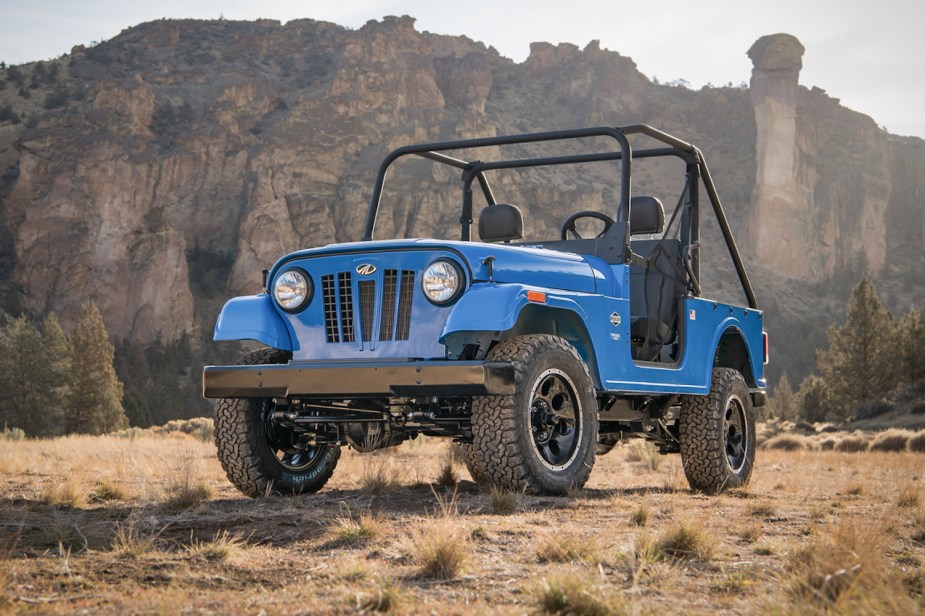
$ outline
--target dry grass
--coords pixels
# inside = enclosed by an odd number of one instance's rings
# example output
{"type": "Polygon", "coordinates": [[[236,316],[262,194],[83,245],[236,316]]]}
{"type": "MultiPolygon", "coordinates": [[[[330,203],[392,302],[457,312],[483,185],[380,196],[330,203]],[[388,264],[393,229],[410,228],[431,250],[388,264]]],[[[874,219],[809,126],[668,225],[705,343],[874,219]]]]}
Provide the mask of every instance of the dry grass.
{"type": "Polygon", "coordinates": [[[643,505],[639,505],[630,513],[630,522],[635,526],[646,526],[649,520],[649,510],[643,505]]]}
{"type": "Polygon", "coordinates": [[[640,448],[637,463],[626,464],[627,445],[620,453],[599,458],[587,486],[567,499],[485,491],[466,481],[449,490],[432,485],[448,461],[448,445],[435,439],[420,438],[382,455],[361,455],[345,450],[329,487],[310,497],[245,499],[227,482],[210,445],[180,430],[168,433],[113,437],[74,437],[44,441],[2,441],[0,461],[0,612],[76,613],[305,612],[310,595],[312,612],[485,613],[559,612],[635,614],[724,613],[892,614],[921,613],[925,574],[925,507],[921,494],[925,457],[915,453],[762,450],[749,489],[711,498],[688,490],[678,456],[663,456],[657,471],[651,471],[640,448]],[[186,476],[212,493],[189,509],[164,507],[164,496],[186,476]],[[387,488],[371,490],[363,476],[378,475],[387,488]]]}
{"type": "Polygon", "coordinates": [[[116,524],[111,548],[114,554],[121,557],[136,558],[146,555],[155,550],[158,544],[160,532],[151,533],[142,529],[140,520],[136,517],[131,517],[126,520],[116,524]]]}
{"type": "Polygon", "coordinates": [[[435,519],[427,522],[413,533],[411,537],[412,548],[411,555],[417,567],[418,576],[425,579],[448,580],[458,576],[471,553],[471,548],[468,537],[462,530],[460,526],[451,519],[435,519]]]}
{"type": "Polygon", "coordinates": [[[626,460],[632,462],[641,462],[645,468],[653,471],[657,471],[664,457],[658,453],[657,447],[652,443],[648,441],[641,441],[637,440],[631,442],[627,448],[626,460]]]}
{"type": "Polygon", "coordinates": [[[177,511],[194,509],[212,497],[214,492],[210,485],[191,476],[186,476],[167,485],[162,501],[163,506],[168,510],[177,511]]]}
{"type": "Polygon", "coordinates": [[[894,452],[901,452],[907,450],[909,439],[915,434],[907,430],[895,429],[891,429],[877,435],[871,442],[869,448],[870,451],[894,452]]]}
{"type": "Polygon", "coordinates": [[[600,554],[593,541],[574,532],[575,531],[555,531],[547,535],[540,540],[536,555],[537,561],[541,563],[571,563],[582,562],[595,564],[601,561],[600,554]]]}
{"type": "Polygon", "coordinates": [[[519,505],[520,499],[520,493],[493,485],[489,487],[488,494],[491,507],[494,513],[502,515],[510,514],[516,511],[519,505]]]}
{"type": "Polygon", "coordinates": [[[336,517],[330,525],[330,531],[333,539],[326,545],[330,548],[349,547],[353,548],[364,547],[381,535],[385,524],[380,519],[368,512],[355,516],[345,515],[336,517]]]}
{"type": "Polygon", "coordinates": [[[890,540],[883,528],[867,520],[832,527],[805,546],[794,550],[788,558],[787,573],[784,582],[789,591],[793,611],[804,613],[811,611],[845,613],[880,613],[887,607],[903,607],[903,611],[889,613],[913,613],[918,611],[915,601],[898,587],[898,580],[889,575],[887,550],[890,540]]]}
{"type": "Polygon", "coordinates": [[[716,541],[702,523],[696,523],[680,522],[667,529],[656,541],[654,545],[654,553],[661,558],[709,561],[716,547],[716,541]]]}
{"type": "Polygon", "coordinates": [[[185,550],[191,558],[197,558],[204,559],[208,561],[223,561],[242,548],[245,543],[243,537],[237,534],[231,534],[228,530],[215,532],[211,540],[206,541],[192,540],[185,550]]]}
{"type": "Polygon", "coordinates": [[[781,434],[768,439],[762,443],[761,448],[769,450],[779,450],[792,452],[797,451],[811,449],[811,441],[804,436],[796,434],[781,434]]]}
{"type": "Polygon", "coordinates": [[[400,608],[402,597],[405,592],[401,586],[391,579],[386,579],[375,581],[372,589],[355,593],[352,607],[361,613],[374,612],[386,612],[395,611],[400,608]]]}
{"type": "Polygon", "coordinates": [[[901,508],[917,508],[920,503],[920,491],[914,486],[908,485],[901,488],[897,500],[897,506],[901,508]]]}
{"type": "Polygon", "coordinates": [[[126,490],[108,478],[103,478],[98,480],[88,495],[88,501],[91,503],[104,503],[114,501],[123,501],[128,499],[128,494],[126,490]]]}
{"type": "Polygon", "coordinates": [[[624,612],[623,608],[618,599],[588,584],[587,573],[578,571],[560,571],[544,577],[534,588],[528,591],[535,599],[535,604],[539,613],[569,615],[607,616],[624,612]]]}
{"type": "Polygon", "coordinates": [[[382,495],[392,493],[401,488],[404,474],[390,455],[386,452],[378,452],[364,457],[362,468],[359,479],[360,483],[360,490],[367,495],[382,495]]]}
{"type": "Polygon", "coordinates": [[[917,431],[909,439],[907,445],[909,452],[925,453],[925,431],[917,431]]]}
{"type": "Polygon", "coordinates": [[[39,499],[42,502],[57,507],[64,507],[77,508],[83,505],[85,502],[84,496],[72,480],[64,483],[53,482],[49,484],[43,489],[39,499]]]}
{"type": "Polygon", "coordinates": [[[436,480],[437,485],[450,488],[454,487],[458,484],[459,480],[452,461],[448,461],[441,467],[441,471],[436,480]]]}
{"type": "Polygon", "coordinates": [[[854,453],[867,451],[869,446],[867,438],[859,435],[852,435],[844,437],[837,442],[834,447],[836,451],[844,453],[854,453]]]}

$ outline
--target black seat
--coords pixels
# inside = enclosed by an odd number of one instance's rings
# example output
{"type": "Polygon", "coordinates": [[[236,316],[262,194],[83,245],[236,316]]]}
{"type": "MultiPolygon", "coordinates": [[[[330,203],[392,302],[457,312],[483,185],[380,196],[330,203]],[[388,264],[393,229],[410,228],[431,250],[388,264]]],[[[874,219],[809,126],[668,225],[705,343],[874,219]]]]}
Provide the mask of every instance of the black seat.
{"type": "Polygon", "coordinates": [[[479,215],[478,226],[478,232],[480,239],[484,242],[497,242],[523,239],[523,218],[520,209],[514,205],[504,204],[493,204],[483,209],[479,215]]]}
{"type": "MultiPolygon", "coordinates": [[[[681,248],[679,239],[634,239],[630,238],[633,252],[644,258],[647,262],[645,266],[633,263],[630,267],[630,299],[632,348],[634,358],[646,361],[668,360],[663,351],[666,346],[673,344],[677,336],[679,297],[686,292],[686,281],[683,277],[683,263],[681,259],[681,248]]],[[[630,223],[631,235],[649,235],[663,233],[665,221],[664,210],[660,201],[653,197],[634,197],[631,202],[630,223]]]]}

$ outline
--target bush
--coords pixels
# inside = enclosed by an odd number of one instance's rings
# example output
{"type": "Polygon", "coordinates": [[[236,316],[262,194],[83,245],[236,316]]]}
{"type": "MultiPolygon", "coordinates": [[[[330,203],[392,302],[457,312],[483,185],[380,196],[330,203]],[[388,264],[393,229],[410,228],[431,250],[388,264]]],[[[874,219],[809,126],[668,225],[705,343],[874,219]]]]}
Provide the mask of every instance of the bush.
{"type": "Polygon", "coordinates": [[[0,440],[9,441],[20,441],[25,440],[26,436],[25,431],[19,428],[16,427],[12,428],[5,428],[0,434],[0,440]]]}
{"type": "Polygon", "coordinates": [[[915,433],[909,440],[907,446],[909,451],[916,452],[925,453],[925,431],[921,431],[915,433]]]}
{"type": "Polygon", "coordinates": [[[896,429],[890,429],[876,436],[871,443],[869,449],[871,451],[897,452],[906,451],[909,439],[912,435],[909,431],[896,429]]]}
{"type": "Polygon", "coordinates": [[[853,453],[866,451],[868,448],[868,443],[865,437],[861,436],[847,436],[840,440],[835,446],[835,451],[853,453]]]}
{"type": "Polygon", "coordinates": [[[59,87],[46,95],[43,102],[44,109],[50,110],[62,107],[70,100],[70,92],[65,88],[59,87]]]}
{"type": "Polygon", "coordinates": [[[855,420],[862,420],[877,417],[893,411],[895,407],[892,403],[882,399],[865,402],[859,405],[855,412],[855,420]]]}
{"type": "Polygon", "coordinates": [[[782,434],[769,439],[761,444],[761,448],[772,450],[797,451],[806,450],[810,448],[809,442],[804,436],[793,434],[782,434]]]}

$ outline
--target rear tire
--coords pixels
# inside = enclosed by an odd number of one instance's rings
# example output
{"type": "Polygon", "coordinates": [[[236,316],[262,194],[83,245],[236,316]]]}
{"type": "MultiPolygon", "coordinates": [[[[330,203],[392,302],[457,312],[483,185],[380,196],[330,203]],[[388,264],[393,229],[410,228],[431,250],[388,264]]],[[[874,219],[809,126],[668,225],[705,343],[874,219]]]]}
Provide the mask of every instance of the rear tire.
{"type": "Polygon", "coordinates": [[[743,487],[748,483],[754,463],[756,444],[755,435],[754,412],[746,383],[738,371],[728,368],[714,368],[711,389],[708,396],[686,396],[682,398],[679,426],[681,457],[686,476],[692,489],[714,494],[732,488],[743,487]]]}
{"type": "Polygon", "coordinates": [[[474,398],[472,412],[471,474],[499,487],[526,493],[561,495],[582,487],[587,480],[594,463],[598,432],[597,402],[587,367],[573,347],[564,339],[549,335],[524,335],[500,343],[488,353],[488,361],[511,361],[515,370],[516,394],[509,396],[483,396],[474,398]]]}
{"type": "MultiPolygon", "coordinates": [[[[269,421],[274,408],[272,399],[227,398],[218,400],[215,409],[215,441],[218,457],[230,481],[246,496],[257,497],[272,494],[285,495],[316,493],[331,477],[340,455],[340,447],[321,446],[298,450],[291,446],[291,432],[269,421]]],[[[244,365],[275,364],[287,362],[291,356],[288,352],[271,348],[264,348],[245,355],[238,363],[244,365]]]]}

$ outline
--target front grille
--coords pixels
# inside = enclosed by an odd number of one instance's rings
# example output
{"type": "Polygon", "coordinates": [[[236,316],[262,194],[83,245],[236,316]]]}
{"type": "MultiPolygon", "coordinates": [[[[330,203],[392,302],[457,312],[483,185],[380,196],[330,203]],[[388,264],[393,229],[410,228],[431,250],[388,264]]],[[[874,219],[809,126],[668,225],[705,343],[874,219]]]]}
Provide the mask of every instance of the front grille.
{"type": "Polygon", "coordinates": [[[351,272],[339,272],[336,276],[332,274],[321,276],[326,340],[330,343],[355,342],[358,328],[364,342],[372,342],[376,317],[379,316],[378,341],[409,340],[415,274],[413,270],[383,270],[381,304],[377,306],[377,280],[367,278],[355,282],[351,272]],[[359,298],[358,315],[354,314],[354,294],[359,298]]]}

